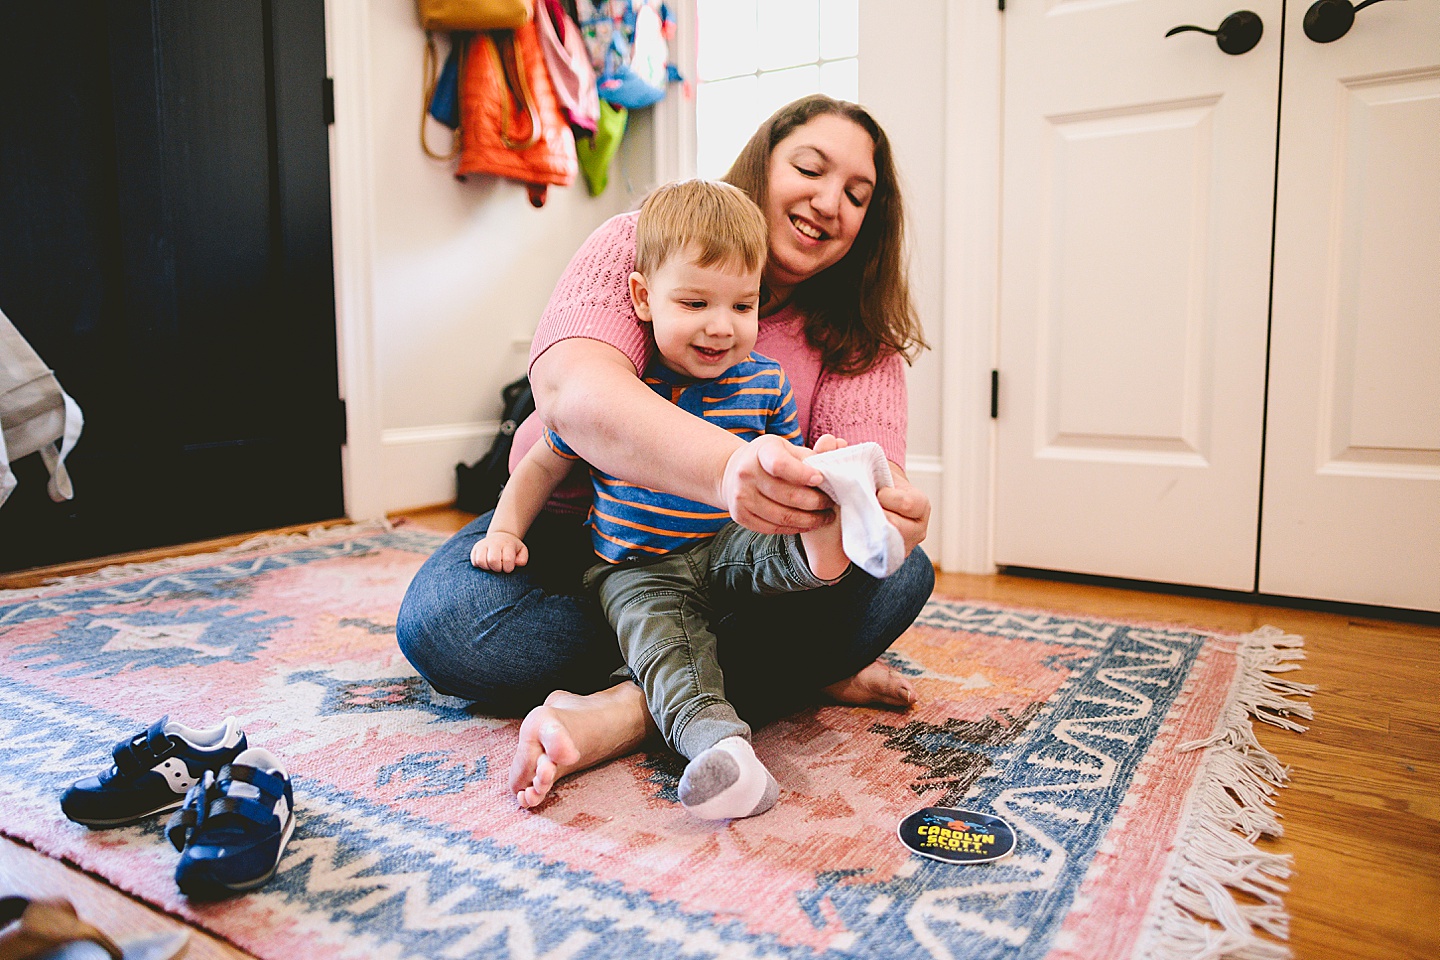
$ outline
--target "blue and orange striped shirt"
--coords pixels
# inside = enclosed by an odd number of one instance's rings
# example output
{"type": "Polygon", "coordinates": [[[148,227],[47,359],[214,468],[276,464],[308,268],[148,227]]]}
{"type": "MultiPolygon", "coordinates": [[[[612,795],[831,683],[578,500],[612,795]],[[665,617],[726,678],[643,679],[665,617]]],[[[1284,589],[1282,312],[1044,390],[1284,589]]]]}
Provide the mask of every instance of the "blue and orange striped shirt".
{"type": "MultiPolygon", "coordinates": [[[[591,467],[594,497],[588,520],[596,555],[612,563],[638,557],[663,555],[682,550],[715,535],[729,520],[729,513],[709,505],[620,480],[591,467]]],[[[642,378],[655,392],[683,409],[748,441],[770,432],[800,446],[804,443],[793,392],[779,362],[753,353],[715,379],[697,381],[668,369],[657,359],[650,363],[642,378]]],[[[544,440],[554,452],[568,460],[580,458],[553,430],[546,429],[544,440]]]]}

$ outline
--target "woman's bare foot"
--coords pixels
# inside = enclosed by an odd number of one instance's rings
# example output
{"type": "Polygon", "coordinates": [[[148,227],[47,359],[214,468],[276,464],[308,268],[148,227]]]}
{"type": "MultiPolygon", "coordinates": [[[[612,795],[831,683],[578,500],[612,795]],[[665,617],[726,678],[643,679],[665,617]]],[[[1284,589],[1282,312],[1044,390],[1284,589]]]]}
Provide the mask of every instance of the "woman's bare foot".
{"type": "Polygon", "coordinates": [[[876,660],[851,677],[839,681],[824,688],[825,693],[839,703],[862,706],[879,705],[909,707],[917,702],[916,692],[911,681],[880,660],[876,660]]]}
{"type": "Polygon", "coordinates": [[[510,772],[510,788],[521,807],[532,808],[541,803],[559,778],[637,750],[655,729],[640,687],[628,681],[586,697],[559,690],[549,695],[543,705],[532,710],[521,723],[516,754],[510,772]]]}

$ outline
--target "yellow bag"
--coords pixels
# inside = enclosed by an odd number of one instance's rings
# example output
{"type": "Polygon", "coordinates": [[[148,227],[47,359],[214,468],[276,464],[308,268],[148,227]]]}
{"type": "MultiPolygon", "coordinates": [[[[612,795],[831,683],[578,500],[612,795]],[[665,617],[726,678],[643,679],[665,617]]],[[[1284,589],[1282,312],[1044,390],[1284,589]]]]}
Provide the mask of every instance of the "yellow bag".
{"type": "Polygon", "coordinates": [[[533,0],[418,0],[419,16],[424,30],[455,31],[475,31],[517,28],[532,20],[533,0]]]}
{"type": "MultiPolygon", "coordinates": [[[[452,148],[445,153],[436,152],[428,145],[426,116],[434,96],[439,72],[438,57],[432,31],[461,32],[516,29],[532,21],[534,0],[418,0],[419,17],[426,34],[425,74],[420,125],[420,142],[425,153],[436,160],[448,160],[457,155],[460,148],[459,130],[454,131],[452,148]]],[[[455,37],[451,40],[463,51],[468,39],[463,37],[455,37]]]]}

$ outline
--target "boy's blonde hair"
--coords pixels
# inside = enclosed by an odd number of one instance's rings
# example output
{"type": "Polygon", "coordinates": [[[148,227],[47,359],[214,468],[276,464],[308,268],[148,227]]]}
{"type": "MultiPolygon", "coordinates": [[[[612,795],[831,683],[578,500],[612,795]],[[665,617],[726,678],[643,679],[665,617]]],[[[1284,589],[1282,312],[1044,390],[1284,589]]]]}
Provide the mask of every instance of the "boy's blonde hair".
{"type": "Polygon", "coordinates": [[[635,270],[648,277],[669,259],[694,244],[698,255],[694,261],[698,266],[707,267],[720,263],[742,266],[747,273],[762,269],[768,250],[768,226],[760,209],[743,190],[722,181],[692,179],[664,184],[650,193],[641,207],[637,227],[635,270]]]}

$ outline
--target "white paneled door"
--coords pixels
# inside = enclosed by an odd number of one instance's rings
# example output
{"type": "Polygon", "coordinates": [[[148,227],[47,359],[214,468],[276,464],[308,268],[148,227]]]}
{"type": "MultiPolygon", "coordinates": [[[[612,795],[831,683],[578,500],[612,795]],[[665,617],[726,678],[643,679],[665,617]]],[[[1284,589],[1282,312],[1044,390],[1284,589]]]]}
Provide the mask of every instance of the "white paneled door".
{"type": "Polygon", "coordinates": [[[1000,564],[1440,611],[1440,0],[1379,0],[1356,11],[1343,0],[1175,0],[1025,0],[1007,9],[999,429],[994,553],[1000,564]],[[1264,25],[1258,43],[1243,52],[1224,53],[1216,41],[1235,47],[1240,2],[1264,25]],[[1226,22],[1220,36],[1167,30],[1186,23],[1212,30],[1226,22]]]}
{"type": "Polygon", "coordinates": [[[1292,0],[1285,47],[1276,221],[1275,271],[1259,588],[1268,593],[1440,610],[1440,0],[1387,0],[1359,10],[1346,34],[1326,44],[1309,39],[1292,0]]]}
{"type": "Polygon", "coordinates": [[[1254,588],[1259,501],[1281,17],[1281,0],[1244,0],[1260,20],[1261,36],[1252,50],[1231,56],[1204,32],[1166,33],[1181,24],[1215,30],[1240,0],[1120,0],[1016,0],[1006,10],[1003,224],[1000,324],[1001,388],[994,549],[997,563],[1244,590],[1254,588]]]}

